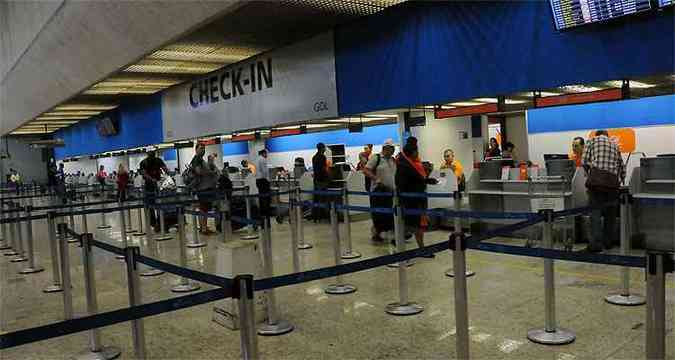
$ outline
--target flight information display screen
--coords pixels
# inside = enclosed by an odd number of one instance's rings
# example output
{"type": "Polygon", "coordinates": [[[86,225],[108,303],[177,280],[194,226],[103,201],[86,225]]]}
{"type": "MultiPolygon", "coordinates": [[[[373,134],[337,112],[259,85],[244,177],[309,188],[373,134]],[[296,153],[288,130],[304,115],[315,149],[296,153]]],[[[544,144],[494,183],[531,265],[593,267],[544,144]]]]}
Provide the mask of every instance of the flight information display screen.
{"type": "Polygon", "coordinates": [[[660,7],[664,7],[666,6],[675,4],[675,0],[659,0],[659,5],[660,7]]]}
{"type": "MultiPolygon", "coordinates": [[[[608,20],[640,12],[650,10],[651,8],[650,0],[550,0],[551,5],[557,29],[560,30],[581,25],[608,20]]],[[[662,2],[671,2],[674,0],[659,0],[662,2]]]]}

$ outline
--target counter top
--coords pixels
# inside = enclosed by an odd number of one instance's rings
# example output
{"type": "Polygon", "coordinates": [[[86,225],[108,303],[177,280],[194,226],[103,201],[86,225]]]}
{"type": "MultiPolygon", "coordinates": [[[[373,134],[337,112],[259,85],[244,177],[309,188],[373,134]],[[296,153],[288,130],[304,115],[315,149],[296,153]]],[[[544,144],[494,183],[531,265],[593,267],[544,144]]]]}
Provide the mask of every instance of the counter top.
{"type": "Polygon", "coordinates": [[[648,193],[638,193],[632,196],[635,198],[642,199],[666,199],[675,200],[675,194],[668,194],[648,193]]]}
{"type": "MultiPolygon", "coordinates": [[[[536,192],[531,194],[527,192],[506,191],[494,190],[472,190],[467,192],[470,194],[474,194],[478,195],[482,194],[489,195],[498,195],[521,196],[531,196],[529,195],[538,196],[559,196],[563,193],[559,192],[536,192]]],[[[567,196],[572,196],[572,192],[566,192],[562,195],[567,196]]]]}
{"type": "Polygon", "coordinates": [[[645,183],[650,184],[675,184],[675,179],[654,179],[650,180],[645,180],[645,183]]]}
{"type": "MultiPolygon", "coordinates": [[[[512,179],[508,180],[496,179],[481,179],[480,182],[491,183],[527,183],[530,181],[526,180],[520,180],[512,179]]],[[[533,180],[532,183],[562,183],[563,181],[562,179],[559,179],[555,180],[533,180]]]]}

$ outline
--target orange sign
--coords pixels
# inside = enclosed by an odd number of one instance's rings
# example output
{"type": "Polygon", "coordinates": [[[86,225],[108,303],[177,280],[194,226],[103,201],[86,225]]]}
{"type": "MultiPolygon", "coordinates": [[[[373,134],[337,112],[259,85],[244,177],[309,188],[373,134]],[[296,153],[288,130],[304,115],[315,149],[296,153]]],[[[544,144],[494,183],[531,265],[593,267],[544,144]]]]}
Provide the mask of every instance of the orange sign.
{"type": "MultiPolygon", "coordinates": [[[[620,152],[625,153],[630,153],[635,151],[636,147],[636,137],[634,129],[628,128],[621,128],[619,129],[608,129],[609,136],[610,140],[618,144],[620,152]]],[[[595,137],[595,129],[589,133],[589,139],[595,137]]]]}

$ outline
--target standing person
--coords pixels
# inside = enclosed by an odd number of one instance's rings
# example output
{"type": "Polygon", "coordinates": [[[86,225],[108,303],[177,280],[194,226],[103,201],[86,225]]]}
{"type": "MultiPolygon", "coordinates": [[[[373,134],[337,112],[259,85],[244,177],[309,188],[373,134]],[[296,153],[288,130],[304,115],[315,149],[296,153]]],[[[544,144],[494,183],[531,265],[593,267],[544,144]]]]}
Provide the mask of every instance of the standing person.
{"type": "Polygon", "coordinates": [[[102,197],[105,192],[105,184],[107,176],[104,165],[100,165],[99,169],[96,175],[97,180],[101,188],[101,189],[102,197]]]}
{"type": "Polygon", "coordinates": [[[192,183],[193,188],[196,192],[199,204],[199,209],[202,215],[199,219],[200,225],[200,233],[206,235],[214,234],[214,232],[208,228],[208,220],[207,215],[211,208],[212,199],[216,192],[218,177],[217,171],[214,171],[203,158],[205,154],[205,145],[199,142],[195,147],[196,154],[191,161],[190,166],[195,175],[195,180],[193,185],[192,183]]]}
{"type": "MultiPolygon", "coordinates": [[[[312,157],[313,179],[314,190],[319,191],[326,190],[330,182],[330,176],[328,170],[328,161],[325,155],[326,149],[326,145],[320,142],[316,146],[317,150],[316,154],[312,157]]],[[[322,218],[326,218],[326,209],[323,208],[313,207],[312,211],[313,213],[312,217],[315,222],[322,218]]],[[[324,197],[320,195],[314,195],[314,201],[317,203],[324,203],[324,197]]]]}
{"type": "Polygon", "coordinates": [[[67,203],[66,192],[66,176],[64,167],[64,163],[60,163],[55,175],[55,191],[57,195],[61,200],[63,204],[67,203]]]}
{"type": "Polygon", "coordinates": [[[116,183],[117,182],[118,197],[118,201],[125,202],[127,198],[127,187],[129,183],[129,179],[130,177],[129,173],[124,165],[121,162],[118,166],[116,183]]]}
{"type": "Polygon", "coordinates": [[[241,162],[242,170],[244,173],[247,172],[253,175],[255,175],[257,170],[256,171],[256,166],[247,160],[242,160],[241,162]]]}
{"type": "MultiPolygon", "coordinates": [[[[428,177],[428,174],[419,158],[417,143],[408,141],[400,155],[396,170],[395,181],[396,188],[398,192],[424,193],[428,184],[436,184],[437,180],[428,177]]],[[[406,232],[414,233],[419,248],[424,247],[424,232],[428,225],[428,221],[425,215],[404,215],[404,219],[406,232]]],[[[400,203],[403,208],[410,209],[426,210],[428,205],[426,198],[418,197],[406,197],[399,198],[400,203]]],[[[430,252],[421,256],[431,258],[436,256],[430,252]]]]}
{"type": "Polygon", "coordinates": [[[583,154],[582,164],[588,176],[586,184],[589,196],[589,203],[592,208],[591,217],[592,236],[590,245],[586,248],[586,252],[602,252],[603,246],[607,249],[611,248],[617,237],[615,226],[617,214],[617,208],[620,184],[623,180],[626,174],[621,155],[617,144],[611,141],[606,130],[597,130],[594,138],[588,141],[583,154]],[[604,227],[602,222],[604,216],[604,227]]]}
{"type": "MultiPolygon", "coordinates": [[[[392,142],[388,140],[382,147],[382,152],[371,157],[363,169],[364,174],[374,184],[372,192],[390,193],[394,191],[395,185],[396,163],[393,157],[395,148],[392,142]]],[[[381,213],[372,213],[373,228],[372,229],[372,241],[377,242],[383,242],[384,240],[381,235],[384,232],[393,230],[394,226],[393,215],[381,213]]],[[[393,204],[393,196],[376,196],[370,195],[370,204],[371,208],[392,208],[393,204]]]]}
{"type": "MultiPolygon", "coordinates": [[[[364,170],[372,154],[373,144],[367,144],[363,149],[363,151],[359,153],[358,158],[357,170],[364,170]]],[[[366,175],[365,178],[365,187],[366,191],[370,191],[371,187],[371,178],[366,175]]]]}
{"type": "Polygon", "coordinates": [[[574,137],[572,145],[572,151],[569,155],[569,159],[574,160],[576,167],[582,167],[582,161],[584,152],[585,142],[582,137],[574,137]]]}
{"type": "Polygon", "coordinates": [[[500,157],[501,155],[501,150],[499,149],[499,145],[496,138],[492,137],[489,141],[489,145],[488,149],[485,154],[486,159],[487,158],[494,157],[500,157]]]}
{"type": "Polygon", "coordinates": [[[147,204],[147,211],[149,211],[150,217],[150,225],[156,229],[158,225],[158,220],[155,211],[151,206],[155,204],[155,198],[159,189],[158,182],[160,181],[162,172],[168,173],[168,169],[162,159],[156,156],[156,148],[150,147],[146,153],[146,158],[141,161],[139,165],[139,171],[144,181],[144,194],[147,204]]]}
{"type": "Polygon", "coordinates": [[[263,149],[258,152],[258,156],[256,163],[257,173],[255,174],[256,178],[256,184],[259,194],[260,214],[263,216],[271,216],[270,199],[269,195],[270,193],[270,177],[267,159],[267,151],[263,149]]]}
{"type": "Polygon", "coordinates": [[[465,188],[465,178],[462,164],[455,157],[455,152],[451,149],[446,149],[443,153],[443,162],[439,169],[444,170],[448,170],[452,171],[457,180],[458,190],[463,192],[465,188]]]}
{"type": "Polygon", "coordinates": [[[515,145],[511,142],[507,142],[503,145],[502,158],[507,159],[513,159],[515,162],[515,158],[513,157],[515,149],[515,145]]]}
{"type": "Polygon", "coordinates": [[[57,184],[57,178],[56,180],[57,173],[58,171],[56,162],[54,158],[50,158],[49,162],[47,166],[48,182],[48,187],[50,192],[54,192],[57,184]]]}

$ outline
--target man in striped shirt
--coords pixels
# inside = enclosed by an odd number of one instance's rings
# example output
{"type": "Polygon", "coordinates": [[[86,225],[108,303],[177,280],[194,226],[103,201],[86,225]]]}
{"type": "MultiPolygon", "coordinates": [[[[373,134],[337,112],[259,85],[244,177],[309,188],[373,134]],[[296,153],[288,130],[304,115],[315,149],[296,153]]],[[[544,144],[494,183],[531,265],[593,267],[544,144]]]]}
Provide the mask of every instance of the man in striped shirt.
{"type": "Polygon", "coordinates": [[[610,140],[606,130],[597,130],[594,138],[588,141],[583,153],[582,164],[589,178],[587,185],[590,205],[593,209],[591,215],[592,239],[586,251],[591,252],[600,252],[603,248],[610,249],[617,238],[616,230],[617,204],[619,192],[619,185],[625,177],[626,172],[618,145],[610,140]],[[599,175],[603,175],[601,184],[598,184],[599,175]],[[604,216],[604,227],[602,222],[604,216]]]}

